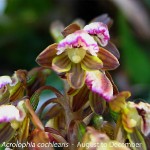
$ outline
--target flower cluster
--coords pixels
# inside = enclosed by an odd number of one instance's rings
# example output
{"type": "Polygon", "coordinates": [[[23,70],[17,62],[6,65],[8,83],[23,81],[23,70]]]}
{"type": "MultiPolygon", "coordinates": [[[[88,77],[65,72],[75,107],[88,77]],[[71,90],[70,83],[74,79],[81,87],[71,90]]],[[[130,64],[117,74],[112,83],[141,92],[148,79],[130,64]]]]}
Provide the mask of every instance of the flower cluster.
{"type": "Polygon", "coordinates": [[[131,93],[126,91],[122,92],[121,91],[118,95],[114,96],[113,100],[109,103],[110,109],[115,113],[120,114],[122,124],[124,128],[128,133],[132,133],[134,132],[136,128],[140,129],[142,133],[146,136],[148,136],[150,133],[149,127],[150,125],[149,119],[150,115],[150,112],[148,108],[150,108],[150,104],[142,102],[141,102],[137,104],[131,101],[126,102],[126,101],[131,95],[131,93]]]}
{"type": "MultiPolygon", "coordinates": [[[[150,121],[150,104],[142,102],[137,103],[127,99],[132,95],[129,91],[119,91],[108,71],[116,69],[119,65],[119,53],[116,47],[110,40],[109,28],[112,21],[107,15],[102,15],[87,25],[84,26],[78,23],[73,23],[65,28],[60,35],[57,34],[58,39],[54,37],[57,42],[59,42],[48,46],[44,51],[40,53],[36,60],[41,67],[34,68],[30,71],[22,70],[16,70],[13,76],[0,76],[0,147],[5,142],[13,142],[28,143],[29,145],[25,149],[38,150],[49,149],[54,150],[54,147],[60,146],[65,149],[74,150],[105,150],[118,150],[128,150],[131,148],[136,149],[133,146],[134,143],[141,143],[140,149],[145,150],[149,149],[150,121]],[[51,75],[52,71],[55,71],[64,84],[64,91],[60,92],[55,88],[46,84],[47,77],[51,75]],[[41,93],[45,90],[52,91],[55,95],[55,97],[47,100],[40,106],[38,106],[41,93]],[[43,146],[39,147],[39,143],[43,143],[43,146]],[[30,144],[35,144],[30,147],[30,144]]],[[[52,33],[55,37],[55,32],[61,29],[57,30],[57,26],[53,26],[52,33]]],[[[9,148],[13,148],[11,145],[9,148]]]]}
{"type": "Polygon", "coordinates": [[[119,65],[118,58],[106,49],[104,47],[109,43],[110,37],[107,25],[101,22],[94,22],[87,25],[82,29],[76,24],[72,24],[65,28],[63,32],[64,38],[57,44],[53,44],[49,46],[37,57],[36,61],[42,66],[51,68],[58,73],[64,73],[70,86],[70,87],[74,89],[78,89],[82,88],[85,83],[90,90],[97,93],[108,101],[112,98],[113,94],[113,87],[111,82],[107,76],[105,72],[108,70],[112,70],[117,68],[119,65]]]}

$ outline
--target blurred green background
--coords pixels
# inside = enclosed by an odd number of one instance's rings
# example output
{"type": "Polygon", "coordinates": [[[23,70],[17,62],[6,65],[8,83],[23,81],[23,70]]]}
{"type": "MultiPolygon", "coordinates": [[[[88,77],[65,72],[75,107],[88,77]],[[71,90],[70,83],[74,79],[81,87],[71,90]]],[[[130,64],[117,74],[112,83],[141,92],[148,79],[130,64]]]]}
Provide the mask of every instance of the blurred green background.
{"type": "MultiPolygon", "coordinates": [[[[31,0],[0,0],[0,75],[11,74],[18,69],[24,69],[29,70],[34,67],[38,66],[35,61],[38,54],[46,47],[54,42],[52,37],[49,32],[49,28],[52,23],[57,20],[61,21],[66,26],[76,19],[79,18],[83,19],[87,23],[95,17],[100,15],[106,12],[114,21],[114,23],[110,30],[111,40],[115,43],[119,50],[121,54],[120,63],[120,67],[116,70],[111,72],[116,83],[120,90],[130,90],[132,93],[132,97],[137,100],[144,99],[150,102],[150,14],[147,12],[150,12],[150,0],[125,0],[127,1],[119,0],[31,0]]],[[[55,79],[53,80],[54,74],[49,80],[49,82],[53,81],[53,85],[55,83],[59,86],[58,80],[55,79]]]]}

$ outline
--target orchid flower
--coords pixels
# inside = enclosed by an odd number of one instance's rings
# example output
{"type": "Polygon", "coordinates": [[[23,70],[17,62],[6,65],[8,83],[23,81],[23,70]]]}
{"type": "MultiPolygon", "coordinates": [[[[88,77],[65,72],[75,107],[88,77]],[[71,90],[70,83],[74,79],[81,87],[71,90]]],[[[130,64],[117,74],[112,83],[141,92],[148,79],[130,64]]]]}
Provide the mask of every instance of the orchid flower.
{"type": "Polygon", "coordinates": [[[135,127],[140,127],[142,132],[145,136],[148,136],[150,133],[150,128],[149,130],[150,122],[150,112],[149,107],[150,109],[150,104],[142,102],[141,102],[137,104],[133,102],[129,101],[130,102],[125,102],[126,100],[130,95],[130,93],[128,92],[121,92],[121,93],[109,103],[109,105],[112,111],[117,112],[115,113],[120,113],[121,115],[122,120],[122,124],[124,128],[128,133],[132,133],[133,132],[135,127]]]}
{"type": "Polygon", "coordinates": [[[101,69],[104,70],[110,70],[114,69],[118,67],[119,63],[116,57],[112,54],[103,48],[100,48],[97,44],[93,37],[89,35],[86,31],[82,30],[78,30],[73,33],[66,36],[63,40],[58,43],[60,44],[55,44],[51,45],[44,50],[37,58],[37,61],[41,66],[53,68],[52,69],[59,73],[66,73],[67,79],[69,83],[72,88],[77,89],[82,87],[85,81],[87,71],[93,71],[101,69]]]}
{"type": "Polygon", "coordinates": [[[103,20],[101,17],[100,22],[97,22],[99,20],[95,20],[96,22],[93,22],[87,25],[82,29],[86,31],[90,34],[90,35],[94,37],[94,38],[97,42],[100,47],[103,47],[110,52],[117,58],[119,59],[120,57],[119,51],[118,50],[114,44],[110,41],[110,37],[109,33],[108,28],[112,22],[111,22],[110,18],[107,18],[107,17],[103,20]]]}
{"type": "Polygon", "coordinates": [[[91,106],[92,110],[96,112],[97,113],[101,112],[102,114],[105,109],[106,101],[109,102],[112,100],[114,92],[114,85],[113,83],[108,76],[104,72],[97,70],[95,71],[88,71],[86,72],[86,76],[85,85],[80,89],[74,89],[70,88],[67,93],[71,97],[72,101],[72,109],[74,112],[79,110],[80,109],[86,104],[89,99],[90,103],[94,103],[91,106]],[[97,110],[100,108],[97,106],[95,106],[95,103],[99,103],[100,107],[101,110],[97,110]],[[96,111],[95,109],[96,107],[96,111]]]}
{"type": "Polygon", "coordinates": [[[73,23],[68,26],[63,30],[65,31],[62,31],[63,36],[65,37],[70,34],[73,33],[78,30],[82,29],[84,30],[95,39],[99,46],[104,48],[111,53],[118,59],[120,58],[120,55],[118,50],[116,46],[110,41],[110,37],[108,29],[112,23],[111,19],[106,16],[103,19],[103,16],[100,20],[100,18],[95,20],[93,20],[93,22],[89,24],[82,28],[78,23],[73,23]]]}
{"type": "Polygon", "coordinates": [[[108,30],[107,25],[101,22],[92,22],[94,23],[90,23],[90,24],[85,26],[85,27],[82,29],[86,31],[91,35],[97,37],[99,42],[102,47],[103,45],[103,47],[107,45],[109,40],[110,40],[110,36],[108,30]]]}
{"type": "Polygon", "coordinates": [[[141,117],[139,115],[136,109],[133,104],[135,103],[132,102],[127,102],[124,108],[123,108],[121,117],[122,119],[122,124],[124,128],[128,133],[132,133],[134,130],[134,128],[138,126],[140,122],[141,117]]]}
{"type": "Polygon", "coordinates": [[[13,128],[17,128],[15,122],[17,123],[18,122],[22,122],[24,119],[26,115],[25,108],[24,110],[23,104],[24,106],[24,101],[20,101],[16,107],[13,105],[7,104],[9,105],[1,105],[0,108],[0,123],[8,122],[12,123],[13,128]]]}
{"type": "Polygon", "coordinates": [[[24,93],[26,82],[26,71],[24,70],[17,70],[12,77],[10,76],[1,76],[0,79],[0,104],[5,104],[11,101],[14,101],[20,98],[24,95],[24,93]]]}
{"type": "Polygon", "coordinates": [[[26,113],[24,107],[24,101],[17,102],[17,105],[16,103],[11,103],[9,102],[15,101],[17,101],[24,96],[24,91],[25,87],[24,87],[26,80],[26,78],[25,71],[21,70],[17,70],[12,77],[8,76],[1,76],[0,79],[0,123],[2,126],[1,131],[3,131],[1,135],[0,136],[2,141],[9,140],[13,137],[14,134],[17,136],[15,137],[19,136],[19,140],[27,137],[28,132],[25,131],[25,134],[23,134],[23,131],[25,128],[27,120],[26,113]],[[21,131],[20,135],[16,134],[16,129],[19,133],[21,131]],[[16,105],[13,105],[14,104],[16,105]],[[5,138],[2,138],[3,137],[5,138]]]}
{"type": "Polygon", "coordinates": [[[117,113],[121,113],[121,112],[124,108],[126,105],[126,101],[131,95],[132,94],[128,91],[125,91],[121,92],[116,95],[114,95],[109,103],[109,108],[110,106],[111,111],[113,111],[117,113]]]}
{"type": "Polygon", "coordinates": [[[110,139],[107,134],[99,131],[100,130],[95,130],[95,129],[91,127],[87,127],[86,130],[87,130],[83,137],[82,142],[82,144],[81,142],[78,150],[83,150],[87,149],[88,150],[129,150],[131,149],[127,147],[121,143],[115,140],[110,139]]]}
{"type": "Polygon", "coordinates": [[[0,94],[1,94],[5,93],[8,87],[6,86],[9,85],[12,83],[12,80],[10,76],[1,76],[0,79],[0,94]]]}
{"type": "MultiPolygon", "coordinates": [[[[51,66],[48,65],[48,67],[50,67],[57,72],[61,73],[62,72],[67,72],[67,78],[70,84],[73,88],[79,88],[83,86],[85,79],[86,74],[86,70],[89,69],[96,70],[102,68],[103,63],[102,62],[97,56],[96,58],[96,54],[99,50],[99,48],[97,44],[93,38],[84,31],[82,30],[78,31],[76,31],[76,32],[69,35],[64,39],[61,41],[60,42],[56,48],[56,54],[51,61],[52,62],[51,66]]],[[[40,55],[37,59],[37,61],[40,65],[45,66],[47,66],[47,62],[46,65],[44,61],[45,57],[49,48],[40,54],[40,55]]]]}
{"type": "Polygon", "coordinates": [[[110,109],[112,115],[115,120],[117,120],[116,115],[117,117],[119,116],[121,117],[121,121],[124,129],[129,133],[131,133],[135,130],[133,129],[138,126],[140,122],[140,118],[141,118],[135,106],[135,103],[128,101],[127,103],[126,101],[131,95],[131,93],[127,91],[122,91],[124,92],[120,92],[117,96],[116,94],[109,103],[110,109]]]}
{"type": "Polygon", "coordinates": [[[5,104],[8,102],[9,102],[10,91],[9,90],[9,85],[13,84],[12,83],[12,80],[10,76],[1,76],[0,79],[0,105],[5,104]]]}
{"type": "Polygon", "coordinates": [[[11,84],[12,83],[12,79],[8,76],[1,76],[0,79],[0,89],[1,89],[8,84],[11,84]]]}

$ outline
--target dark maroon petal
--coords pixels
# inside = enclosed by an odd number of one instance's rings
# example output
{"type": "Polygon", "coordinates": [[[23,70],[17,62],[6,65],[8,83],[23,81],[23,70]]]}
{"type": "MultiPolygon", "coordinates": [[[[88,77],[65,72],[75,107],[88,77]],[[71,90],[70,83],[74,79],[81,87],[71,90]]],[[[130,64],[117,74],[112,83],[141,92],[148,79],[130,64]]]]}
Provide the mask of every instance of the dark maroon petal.
{"type": "Polygon", "coordinates": [[[117,48],[113,43],[109,41],[108,43],[104,48],[108,50],[110,52],[118,59],[120,58],[120,54],[117,48]]]}
{"type": "Polygon", "coordinates": [[[72,24],[71,24],[65,28],[63,32],[62,33],[64,37],[65,37],[70,34],[76,32],[74,31],[80,30],[80,26],[78,24],[74,23],[72,24]]]}
{"type": "Polygon", "coordinates": [[[102,115],[104,112],[106,108],[106,101],[96,93],[90,92],[89,101],[90,99],[90,104],[92,111],[100,115],[102,115]]]}
{"type": "Polygon", "coordinates": [[[8,142],[14,137],[15,131],[11,126],[10,123],[5,123],[7,124],[3,124],[3,128],[1,123],[0,134],[0,143],[7,142],[8,142]]]}
{"type": "Polygon", "coordinates": [[[108,26],[109,29],[112,25],[113,23],[113,20],[107,15],[109,14],[103,14],[99,16],[98,16],[91,21],[92,22],[102,22],[108,26]]]}
{"type": "Polygon", "coordinates": [[[105,49],[101,47],[100,46],[99,52],[97,54],[98,57],[102,60],[103,64],[103,68],[101,69],[106,70],[112,70],[116,69],[119,65],[119,62],[117,58],[111,53],[105,49]]]}
{"type": "Polygon", "coordinates": [[[109,72],[107,71],[105,71],[105,73],[108,78],[111,82],[113,86],[113,95],[115,95],[119,94],[119,91],[112,78],[109,72]]]}
{"type": "Polygon", "coordinates": [[[86,104],[86,103],[89,99],[89,94],[90,90],[88,89],[86,85],[84,85],[78,92],[75,96],[72,97],[73,101],[72,103],[72,107],[73,111],[77,111],[78,110],[85,104],[86,104]]]}
{"type": "Polygon", "coordinates": [[[67,91],[67,94],[72,96],[76,95],[79,91],[79,89],[68,88],[70,89],[67,91]]]}
{"type": "Polygon", "coordinates": [[[57,49],[55,48],[57,48],[57,44],[55,44],[57,43],[53,44],[47,47],[44,51],[40,53],[38,57],[36,58],[36,62],[40,65],[44,67],[46,67],[51,68],[52,66],[52,61],[55,56],[57,56],[56,53],[57,53],[57,49]]]}
{"type": "Polygon", "coordinates": [[[86,72],[81,68],[80,64],[73,64],[71,69],[67,75],[68,82],[72,88],[77,89],[81,88],[84,84],[85,80],[86,72]]]}

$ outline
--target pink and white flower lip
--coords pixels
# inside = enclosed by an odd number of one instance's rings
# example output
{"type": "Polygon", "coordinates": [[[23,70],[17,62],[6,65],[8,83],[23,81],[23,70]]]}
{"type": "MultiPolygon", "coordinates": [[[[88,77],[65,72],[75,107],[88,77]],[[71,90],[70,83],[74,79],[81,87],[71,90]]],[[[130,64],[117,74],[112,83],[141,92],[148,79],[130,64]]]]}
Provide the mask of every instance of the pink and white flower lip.
{"type": "Polygon", "coordinates": [[[77,48],[81,48],[81,47],[85,50],[89,51],[92,55],[96,56],[96,54],[99,50],[98,44],[97,43],[94,39],[94,38],[90,36],[87,32],[82,30],[79,30],[75,32],[66,36],[66,38],[59,42],[61,43],[58,44],[57,51],[58,49],[57,55],[61,54],[62,53],[67,49],[77,48]]]}
{"type": "Polygon", "coordinates": [[[147,136],[150,134],[150,104],[142,102],[141,102],[137,104],[135,104],[135,106],[137,109],[140,116],[142,117],[141,130],[144,135],[147,136]]]}
{"type": "Polygon", "coordinates": [[[16,121],[20,122],[23,121],[26,115],[25,111],[23,110],[21,104],[22,106],[22,102],[19,102],[18,105],[18,107],[16,107],[13,105],[1,105],[0,108],[0,123],[7,122],[16,121]]]}
{"type": "Polygon", "coordinates": [[[89,34],[94,36],[94,35],[98,36],[98,37],[100,41],[99,41],[101,45],[102,46],[106,46],[107,45],[110,38],[110,37],[107,25],[101,22],[94,22],[90,24],[85,26],[83,30],[84,30],[89,33],[89,34]]]}
{"type": "Polygon", "coordinates": [[[6,85],[9,84],[13,83],[12,82],[11,78],[8,76],[1,76],[0,79],[0,89],[6,85]]]}
{"type": "Polygon", "coordinates": [[[86,83],[88,87],[89,87],[91,91],[96,93],[103,97],[106,101],[110,101],[112,99],[113,95],[113,87],[110,81],[105,74],[99,71],[90,71],[86,73],[86,83]]]}

